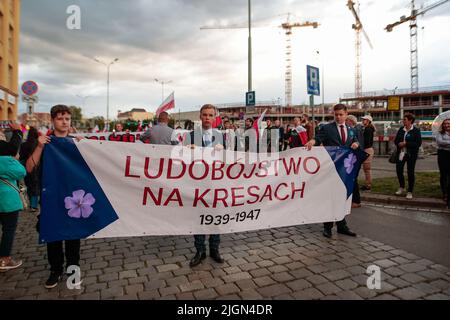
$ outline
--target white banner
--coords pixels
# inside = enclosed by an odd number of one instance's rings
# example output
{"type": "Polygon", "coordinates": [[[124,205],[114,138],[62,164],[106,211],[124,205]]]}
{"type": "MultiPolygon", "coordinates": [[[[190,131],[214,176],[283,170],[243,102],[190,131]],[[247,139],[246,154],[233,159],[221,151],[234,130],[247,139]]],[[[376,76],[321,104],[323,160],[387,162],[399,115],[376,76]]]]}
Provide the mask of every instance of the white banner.
{"type": "Polygon", "coordinates": [[[45,159],[69,157],[64,163],[44,163],[44,177],[43,212],[54,225],[48,225],[48,234],[42,235],[42,241],[64,237],[76,238],[75,230],[79,226],[72,227],[74,235],[56,236],[56,221],[62,225],[81,221],[86,224],[89,219],[101,219],[110,213],[118,216],[87,235],[95,238],[158,235],[219,234],[270,228],[341,220],[350,213],[353,182],[357,169],[356,157],[350,149],[317,147],[310,151],[298,148],[271,155],[216,150],[211,148],[134,144],[87,140],[76,142],[69,142],[49,144],[45,159]],[[45,173],[45,165],[53,168],[51,175],[45,173]],[[70,172],[70,178],[63,177],[70,172]]]}

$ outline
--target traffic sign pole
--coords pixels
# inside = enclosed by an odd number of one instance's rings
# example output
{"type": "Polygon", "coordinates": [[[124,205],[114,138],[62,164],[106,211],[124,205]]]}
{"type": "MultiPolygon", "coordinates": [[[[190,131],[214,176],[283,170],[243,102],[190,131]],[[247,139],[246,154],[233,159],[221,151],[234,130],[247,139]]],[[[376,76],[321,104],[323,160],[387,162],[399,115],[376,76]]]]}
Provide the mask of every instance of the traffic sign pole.
{"type": "Polygon", "coordinates": [[[314,128],[313,133],[313,137],[315,137],[315,120],[314,103],[314,95],[310,95],[310,105],[312,112],[312,120],[313,130],[314,128]]]}

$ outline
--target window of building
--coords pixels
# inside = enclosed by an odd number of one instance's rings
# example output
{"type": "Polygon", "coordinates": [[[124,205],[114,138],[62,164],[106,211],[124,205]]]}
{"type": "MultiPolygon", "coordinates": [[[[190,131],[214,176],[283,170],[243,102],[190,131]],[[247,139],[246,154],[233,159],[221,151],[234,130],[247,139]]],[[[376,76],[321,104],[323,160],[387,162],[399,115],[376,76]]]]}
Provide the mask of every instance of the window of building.
{"type": "Polygon", "coordinates": [[[9,9],[12,15],[14,15],[14,6],[15,8],[14,0],[9,0],[9,9]]]}
{"type": "Polygon", "coordinates": [[[4,19],[3,14],[4,13],[0,12],[0,43],[3,43],[3,23],[4,19]]]}
{"type": "Polygon", "coordinates": [[[9,88],[12,89],[13,87],[13,68],[10,64],[8,67],[8,80],[9,88]]]}
{"type": "Polygon", "coordinates": [[[4,79],[3,78],[3,59],[4,58],[0,57],[0,84],[3,84],[4,79]]]}
{"type": "Polygon", "coordinates": [[[14,33],[14,29],[10,24],[9,28],[8,43],[10,52],[11,51],[13,51],[14,47],[14,39],[13,37],[14,33]]]}

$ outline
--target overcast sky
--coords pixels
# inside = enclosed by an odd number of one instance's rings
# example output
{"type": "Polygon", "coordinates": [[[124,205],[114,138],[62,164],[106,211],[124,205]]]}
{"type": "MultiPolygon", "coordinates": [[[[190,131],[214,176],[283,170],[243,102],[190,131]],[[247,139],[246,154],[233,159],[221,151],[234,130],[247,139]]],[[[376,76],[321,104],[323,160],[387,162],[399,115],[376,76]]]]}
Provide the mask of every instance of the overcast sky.
{"type": "MultiPolygon", "coordinates": [[[[93,56],[107,63],[117,57],[120,61],[111,67],[110,105],[110,118],[114,118],[119,110],[125,111],[134,108],[144,108],[154,112],[161,102],[162,87],[154,79],[173,80],[165,88],[165,95],[175,90],[176,112],[193,110],[205,103],[243,102],[247,86],[247,29],[219,30],[199,30],[202,25],[225,24],[245,24],[247,17],[247,0],[58,0],[22,0],[20,67],[19,83],[29,80],[35,80],[40,86],[38,112],[48,112],[52,105],[59,103],[81,106],[82,100],[77,95],[92,96],[85,100],[83,112],[88,117],[97,115],[106,116],[106,67],[93,61],[93,56]],[[69,5],[78,5],[81,9],[81,30],[70,30],[65,26],[69,15],[66,11],[69,5]]],[[[253,85],[258,101],[276,101],[279,97],[284,104],[285,38],[283,30],[277,26],[287,19],[285,13],[293,13],[292,22],[316,21],[321,24],[319,28],[293,28],[292,44],[293,56],[293,104],[306,103],[306,64],[323,67],[325,74],[325,102],[336,102],[343,94],[354,91],[354,32],[351,27],[354,20],[344,0],[252,0],[252,16],[257,26],[266,26],[253,29],[253,85]]],[[[362,49],[363,91],[399,88],[408,88],[410,84],[409,26],[407,22],[388,33],[384,29],[387,24],[397,21],[401,15],[410,15],[410,0],[361,0],[361,19],[374,47],[370,49],[364,39],[362,49]]],[[[450,85],[450,2],[418,18],[419,32],[419,86],[450,85]]],[[[418,6],[431,4],[437,0],[426,1],[418,0],[418,6]]],[[[20,111],[26,110],[21,104],[20,111]]]]}

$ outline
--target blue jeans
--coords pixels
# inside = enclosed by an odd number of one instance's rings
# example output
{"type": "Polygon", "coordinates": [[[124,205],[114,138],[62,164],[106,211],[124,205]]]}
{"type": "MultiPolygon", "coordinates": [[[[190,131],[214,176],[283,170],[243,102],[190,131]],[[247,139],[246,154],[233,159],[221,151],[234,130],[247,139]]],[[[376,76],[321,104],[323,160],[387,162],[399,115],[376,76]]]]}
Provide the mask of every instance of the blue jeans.
{"type": "Polygon", "coordinates": [[[8,213],[0,213],[0,222],[2,225],[2,235],[0,245],[0,257],[9,257],[11,254],[13,244],[15,236],[15,233],[18,221],[19,211],[8,213]]]}
{"type": "MultiPolygon", "coordinates": [[[[205,241],[207,236],[203,235],[194,235],[194,244],[197,251],[202,253],[206,251],[205,241]]],[[[210,250],[217,250],[219,249],[220,241],[220,235],[210,235],[209,238],[209,246],[210,250]]]]}

